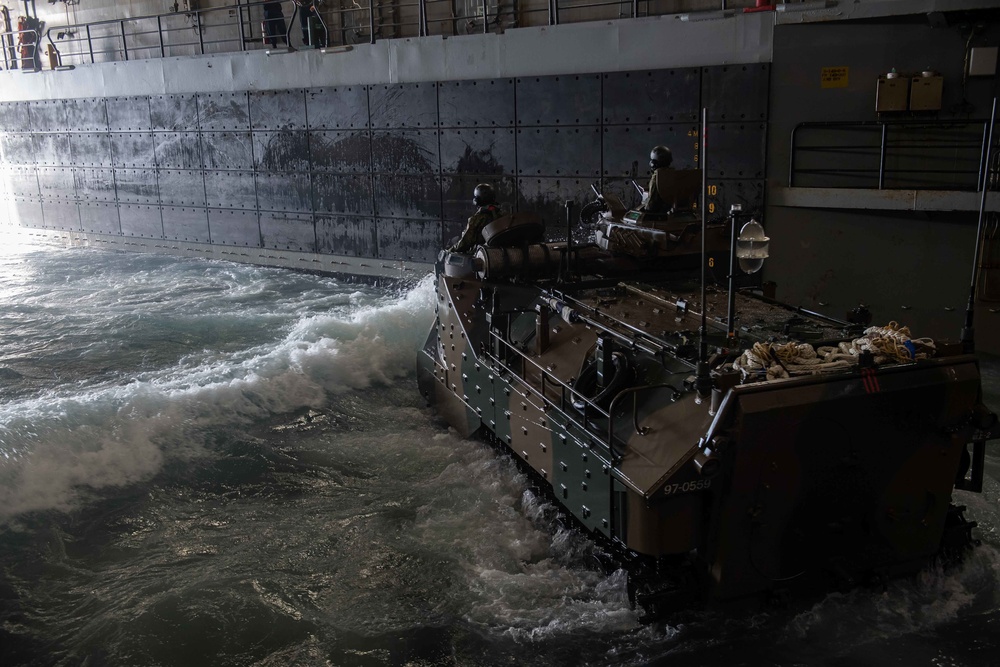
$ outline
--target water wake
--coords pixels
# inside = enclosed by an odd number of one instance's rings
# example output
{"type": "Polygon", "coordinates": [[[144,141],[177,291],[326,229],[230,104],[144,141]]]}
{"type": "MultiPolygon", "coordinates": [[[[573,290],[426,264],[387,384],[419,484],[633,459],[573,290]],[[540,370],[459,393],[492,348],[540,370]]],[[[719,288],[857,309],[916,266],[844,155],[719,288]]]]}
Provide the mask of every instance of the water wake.
{"type": "Polygon", "coordinates": [[[168,459],[199,456],[209,433],[298,409],[323,407],[331,394],[383,385],[408,374],[431,317],[434,282],[429,277],[398,299],[358,308],[348,315],[304,313],[278,342],[233,351],[201,350],[170,367],[141,373],[129,384],[88,388],[62,387],[41,395],[0,405],[0,521],[28,511],[71,508],[84,490],[131,484],[154,475],[168,459]]]}

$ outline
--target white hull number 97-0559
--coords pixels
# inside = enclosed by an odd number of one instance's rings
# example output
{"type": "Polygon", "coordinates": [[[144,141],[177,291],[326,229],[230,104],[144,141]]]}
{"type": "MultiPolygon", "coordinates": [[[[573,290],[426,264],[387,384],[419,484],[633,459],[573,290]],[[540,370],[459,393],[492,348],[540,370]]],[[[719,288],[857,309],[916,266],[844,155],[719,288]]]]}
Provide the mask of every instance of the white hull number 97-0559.
{"type": "Polygon", "coordinates": [[[681,483],[669,484],[664,487],[664,495],[673,495],[707,489],[711,486],[712,479],[703,479],[701,480],[695,480],[681,483]]]}

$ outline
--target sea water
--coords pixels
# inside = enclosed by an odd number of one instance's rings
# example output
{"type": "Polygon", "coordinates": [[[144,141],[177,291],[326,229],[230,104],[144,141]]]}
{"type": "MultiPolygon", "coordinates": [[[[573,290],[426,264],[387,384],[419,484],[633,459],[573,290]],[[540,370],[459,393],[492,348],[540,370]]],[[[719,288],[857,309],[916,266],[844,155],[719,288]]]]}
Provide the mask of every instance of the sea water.
{"type": "Polygon", "coordinates": [[[624,574],[600,569],[593,542],[562,520],[511,463],[478,441],[462,439],[426,407],[415,386],[415,358],[433,319],[433,283],[383,287],[276,269],[209,261],[24,244],[18,237],[0,237],[0,665],[691,665],[820,664],[987,665],[1000,656],[1000,484],[990,475],[984,495],[961,494],[985,542],[960,568],[891,584],[886,590],[834,595],[802,609],[731,613],[693,611],[644,625],[628,604],[624,574]]]}

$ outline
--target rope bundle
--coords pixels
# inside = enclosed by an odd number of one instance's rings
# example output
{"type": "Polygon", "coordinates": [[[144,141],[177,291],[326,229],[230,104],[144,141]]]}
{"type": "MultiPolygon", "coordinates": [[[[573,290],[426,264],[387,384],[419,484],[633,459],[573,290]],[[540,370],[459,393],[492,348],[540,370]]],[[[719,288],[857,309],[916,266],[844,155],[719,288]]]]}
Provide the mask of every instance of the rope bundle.
{"type": "Polygon", "coordinates": [[[933,356],[936,346],[931,338],[912,339],[908,328],[893,321],[884,327],[870,327],[864,331],[864,335],[850,342],[842,342],[835,346],[824,346],[817,349],[807,343],[756,343],[733,362],[733,368],[740,371],[745,381],[750,376],[764,375],[770,380],[798,375],[816,374],[843,370],[857,364],[859,355],[866,351],[873,353],[875,364],[890,362],[904,363],[933,356]]]}

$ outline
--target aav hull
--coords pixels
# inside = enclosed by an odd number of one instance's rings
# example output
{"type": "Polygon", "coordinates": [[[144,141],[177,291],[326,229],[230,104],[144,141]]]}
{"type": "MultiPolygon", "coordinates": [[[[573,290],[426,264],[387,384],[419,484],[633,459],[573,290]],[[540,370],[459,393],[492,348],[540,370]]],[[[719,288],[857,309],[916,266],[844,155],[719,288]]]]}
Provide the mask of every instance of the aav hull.
{"type": "Polygon", "coordinates": [[[587,281],[543,278],[525,282],[484,273],[451,276],[439,265],[436,320],[417,362],[421,391],[461,435],[483,434],[519,460],[579,524],[620,553],[648,604],[682,595],[710,602],[824,591],[916,572],[942,553],[971,544],[971,525],[952,504],[952,490],[981,486],[984,441],[997,436],[996,419],[981,404],[980,376],[976,359],[944,344],[904,359],[850,354],[864,328],[801,311],[748,294],[737,294],[738,337],[726,337],[726,294],[712,290],[707,300],[710,383],[698,382],[699,332],[698,292],[684,283],[623,281],[594,272],[587,281]],[[777,339],[789,349],[830,350],[843,343],[837,362],[772,362],[771,375],[739,365],[744,350],[778,353],[777,339]]]}

